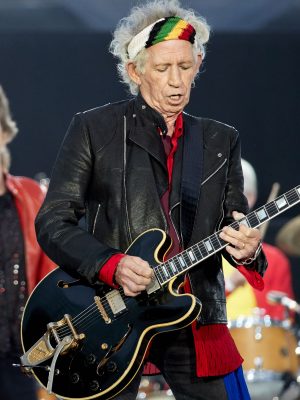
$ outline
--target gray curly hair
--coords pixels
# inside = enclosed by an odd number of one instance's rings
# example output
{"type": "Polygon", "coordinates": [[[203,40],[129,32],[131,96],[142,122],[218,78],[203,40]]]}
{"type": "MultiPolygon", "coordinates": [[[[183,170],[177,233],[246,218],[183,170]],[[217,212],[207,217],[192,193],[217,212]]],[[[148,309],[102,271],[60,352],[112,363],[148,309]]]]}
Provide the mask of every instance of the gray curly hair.
{"type": "Polygon", "coordinates": [[[145,49],[140,51],[133,60],[130,60],[128,54],[128,46],[133,37],[135,36],[145,28],[161,18],[174,16],[178,16],[192,25],[196,31],[195,40],[193,47],[195,56],[201,52],[203,59],[205,55],[205,44],[209,40],[210,28],[203,17],[196,15],[195,11],[190,9],[185,9],[181,7],[179,0],[153,0],[141,6],[133,7],[129,16],[122,18],[113,34],[113,39],[110,45],[110,52],[120,60],[117,67],[122,82],[129,86],[130,91],[133,95],[138,93],[138,85],[132,81],[127,72],[126,67],[129,61],[134,62],[140,72],[143,72],[143,67],[146,60],[147,54],[145,49]]]}

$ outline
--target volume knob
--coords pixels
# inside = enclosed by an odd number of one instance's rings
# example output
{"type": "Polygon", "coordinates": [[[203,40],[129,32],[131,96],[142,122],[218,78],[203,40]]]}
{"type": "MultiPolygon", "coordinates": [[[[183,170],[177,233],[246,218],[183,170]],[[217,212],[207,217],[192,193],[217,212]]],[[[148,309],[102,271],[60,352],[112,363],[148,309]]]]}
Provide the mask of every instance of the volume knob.
{"type": "Polygon", "coordinates": [[[73,373],[71,376],[71,380],[72,384],[77,384],[79,382],[80,378],[79,374],[77,373],[73,373]]]}
{"type": "Polygon", "coordinates": [[[117,364],[115,362],[111,361],[110,360],[107,364],[107,368],[108,372],[112,372],[111,373],[116,371],[117,367],[117,364]]]}
{"type": "Polygon", "coordinates": [[[89,354],[86,358],[86,363],[90,365],[94,364],[96,360],[96,356],[95,355],[91,353],[92,354],[89,354]]]}
{"type": "Polygon", "coordinates": [[[93,391],[95,392],[98,391],[100,386],[98,381],[96,380],[94,380],[89,383],[89,388],[93,391]]]}

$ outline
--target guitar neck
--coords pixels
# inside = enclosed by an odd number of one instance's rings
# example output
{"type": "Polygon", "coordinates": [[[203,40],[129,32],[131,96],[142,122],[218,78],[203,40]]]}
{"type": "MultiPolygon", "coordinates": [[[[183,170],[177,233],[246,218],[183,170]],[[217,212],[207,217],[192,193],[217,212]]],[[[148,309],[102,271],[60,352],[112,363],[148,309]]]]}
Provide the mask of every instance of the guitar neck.
{"type": "MultiPolygon", "coordinates": [[[[165,284],[175,277],[184,273],[193,267],[197,264],[223,249],[229,244],[219,237],[221,230],[209,236],[201,241],[186,249],[177,255],[154,267],[154,272],[156,277],[161,285],[165,284]]],[[[231,227],[238,230],[240,225],[243,224],[251,228],[256,228],[292,207],[300,202],[300,184],[294,188],[276,198],[274,201],[269,202],[263,206],[251,212],[241,219],[230,224],[231,227]]]]}

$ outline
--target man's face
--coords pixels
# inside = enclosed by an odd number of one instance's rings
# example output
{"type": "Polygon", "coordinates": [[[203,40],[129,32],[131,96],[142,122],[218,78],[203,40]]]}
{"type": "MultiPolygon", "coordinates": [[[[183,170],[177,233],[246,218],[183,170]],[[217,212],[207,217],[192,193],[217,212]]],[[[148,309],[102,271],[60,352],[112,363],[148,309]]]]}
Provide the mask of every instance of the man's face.
{"type": "Polygon", "coordinates": [[[138,73],[138,82],[141,93],[147,103],[153,108],[160,112],[164,117],[173,115],[181,112],[189,101],[191,85],[201,63],[201,57],[200,54],[197,61],[193,52],[191,43],[184,40],[169,40],[157,44],[147,49],[148,56],[144,66],[143,73],[138,73]]]}

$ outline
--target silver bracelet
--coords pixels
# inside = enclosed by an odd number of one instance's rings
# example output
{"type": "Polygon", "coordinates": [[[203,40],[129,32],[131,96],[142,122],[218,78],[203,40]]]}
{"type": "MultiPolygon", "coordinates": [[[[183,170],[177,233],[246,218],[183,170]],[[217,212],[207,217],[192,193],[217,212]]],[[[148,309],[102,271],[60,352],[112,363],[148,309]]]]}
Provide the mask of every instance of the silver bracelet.
{"type": "Polygon", "coordinates": [[[252,263],[252,262],[256,260],[256,259],[260,253],[262,248],[262,242],[260,241],[258,246],[253,256],[243,261],[239,260],[236,260],[231,254],[231,257],[235,264],[240,265],[248,265],[252,263]]]}

